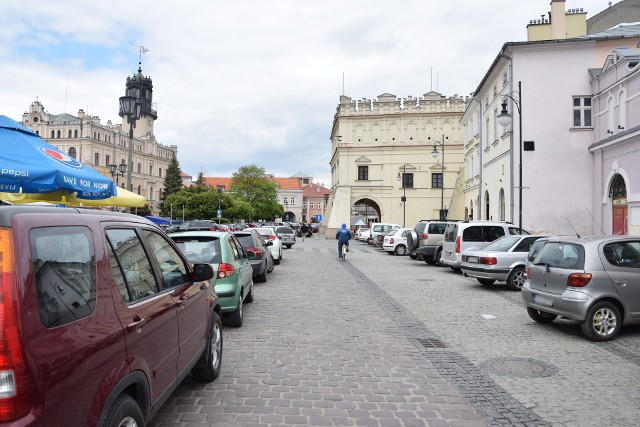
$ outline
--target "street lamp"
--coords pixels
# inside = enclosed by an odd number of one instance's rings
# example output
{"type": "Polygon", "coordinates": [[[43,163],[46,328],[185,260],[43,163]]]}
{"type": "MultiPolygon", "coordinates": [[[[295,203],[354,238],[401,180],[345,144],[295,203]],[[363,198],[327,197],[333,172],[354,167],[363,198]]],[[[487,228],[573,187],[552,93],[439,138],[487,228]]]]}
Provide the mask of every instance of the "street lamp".
{"type": "Polygon", "coordinates": [[[401,197],[401,201],[403,204],[403,227],[405,227],[406,221],[406,195],[405,174],[405,169],[406,165],[402,165],[402,175],[398,171],[397,180],[402,182],[403,196],[401,197]]]}
{"type": "Polygon", "coordinates": [[[223,192],[224,188],[224,186],[222,185],[217,185],[216,187],[218,194],[219,202],[218,207],[217,218],[220,219],[222,215],[221,208],[221,193],[223,192]]]}
{"type": "Polygon", "coordinates": [[[119,186],[119,177],[124,175],[127,171],[127,165],[123,162],[118,165],[112,164],[108,164],[108,169],[112,177],[112,180],[114,175],[116,176],[116,185],[119,186]]]}
{"type": "Polygon", "coordinates": [[[124,96],[119,98],[120,105],[119,116],[122,117],[127,117],[129,125],[129,142],[127,164],[128,165],[127,172],[127,182],[126,180],[127,190],[131,191],[132,187],[131,178],[133,166],[132,164],[133,142],[133,131],[136,122],[141,116],[141,110],[142,106],[141,102],[137,102],[137,98],[133,96],[124,96]]]}
{"type": "MultiPolygon", "coordinates": [[[[441,185],[441,205],[439,218],[441,221],[445,220],[447,216],[447,212],[445,212],[444,205],[444,173],[445,139],[449,138],[442,135],[442,143],[435,140],[432,142],[441,146],[442,148],[442,159],[441,166],[442,170],[441,177],[442,180],[441,185]]],[[[431,154],[434,159],[438,157],[438,150],[435,144],[431,153],[431,154]]],[[[430,141],[431,139],[429,136],[428,138],[430,141]]]]}
{"type": "Polygon", "coordinates": [[[522,191],[523,187],[522,166],[522,150],[523,146],[522,133],[522,114],[521,109],[522,105],[521,96],[521,81],[518,82],[517,100],[507,94],[504,95],[502,105],[502,109],[497,118],[498,123],[503,126],[511,125],[513,119],[512,115],[508,113],[506,106],[507,106],[506,97],[512,100],[516,107],[519,115],[519,221],[518,225],[520,234],[522,234],[522,191]]]}

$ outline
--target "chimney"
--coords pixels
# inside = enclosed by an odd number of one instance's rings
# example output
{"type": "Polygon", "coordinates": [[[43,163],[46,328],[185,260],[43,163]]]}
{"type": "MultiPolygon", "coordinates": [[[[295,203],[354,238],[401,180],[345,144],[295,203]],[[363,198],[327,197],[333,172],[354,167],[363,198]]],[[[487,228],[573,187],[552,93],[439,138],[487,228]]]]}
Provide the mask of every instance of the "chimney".
{"type": "Polygon", "coordinates": [[[551,23],[552,37],[554,39],[564,39],[567,37],[566,26],[566,19],[565,0],[551,0],[551,14],[550,19],[551,23]]]}

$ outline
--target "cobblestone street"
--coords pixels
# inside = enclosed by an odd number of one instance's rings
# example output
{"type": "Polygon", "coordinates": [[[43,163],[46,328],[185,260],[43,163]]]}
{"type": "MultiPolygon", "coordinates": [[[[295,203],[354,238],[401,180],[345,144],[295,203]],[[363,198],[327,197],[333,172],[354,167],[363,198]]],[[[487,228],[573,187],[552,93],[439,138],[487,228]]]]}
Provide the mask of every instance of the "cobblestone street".
{"type": "Polygon", "coordinates": [[[486,425],[553,426],[637,425],[640,414],[640,327],[624,327],[615,342],[593,343],[584,339],[577,323],[559,320],[547,325],[538,325],[528,317],[518,294],[501,285],[483,286],[450,270],[405,257],[392,256],[360,242],[352,242],[346,263],[337,259],[336,240],[307,239],[284,252],[284,258],[265,283],[256,283],[255,302],[245,305],[245,319],[242,328],[225,327],[222,375],[212,384],[195,383],[189,376],[163,407],[153,422],[156,427],[183,426],[270,426],[289,425],[336,426],[482,426],[486,425]]]}

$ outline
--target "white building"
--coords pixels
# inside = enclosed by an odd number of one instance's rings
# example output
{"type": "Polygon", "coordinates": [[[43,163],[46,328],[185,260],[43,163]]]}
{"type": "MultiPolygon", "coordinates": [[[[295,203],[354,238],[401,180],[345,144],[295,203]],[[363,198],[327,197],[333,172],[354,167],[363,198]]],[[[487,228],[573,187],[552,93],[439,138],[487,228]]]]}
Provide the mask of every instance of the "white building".
{"type": "Polygon", "coordinates": [[[608,30],[602,33],[567,39],[505,43],[479,85],[462,119],[468,130],[465,140],[465,205],[468,213],[476,219],[489,219],[510,221],[518,225],[522,216],[522,227],[530,231],[563,234],[576,232],[583,234],[601,233],[599,228],[595,229],[592,218],[594,201],[592,158],[589,148],[594,141],[594,120],[592,108],[591,68],[600,68],[615,47],[635,47],[640,40],[640,32],[638,26],[608,30]],[[512,125],[504,127],[497,122],[504,100],[513,120],[512,125]]]}

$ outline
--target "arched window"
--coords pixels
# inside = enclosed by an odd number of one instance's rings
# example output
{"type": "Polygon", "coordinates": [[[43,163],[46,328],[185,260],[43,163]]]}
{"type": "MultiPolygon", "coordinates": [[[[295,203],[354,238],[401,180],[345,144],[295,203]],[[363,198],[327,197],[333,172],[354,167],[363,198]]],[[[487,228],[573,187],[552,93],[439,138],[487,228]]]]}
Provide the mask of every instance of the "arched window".
{"type": "Polygon", "coordinates": [[[68,133],[68,138],[71,138],[72,136],[72,130],[69,130],[68,133]]]}
{"type": "Polygon", "coordinates": [[[71,147],[68,152],[68,155],[74,159],[77,159],[76,154],[76,149],[75,147],[71,147]]]}
{"type": "Polygon", "coordinates": [[[618,129],[622,131],[622,130],[626,129],[627,125],[627,104],[626,93],[622,90],[619,95],[618,114],[618,129]]]}
{"type": "Polygon", "coordinates": [[[74,138],[78,138],[78,131],[77,128],[74,132],[74,138]]]}
{"type": "Polygon", "coordinates": [[[612,134],[614,132],[615,122],[615,103],[613,97],[610,97],[607,102],[607,128],[608,134],[612,134]]]}
{"type": "Polygon", "coordinates": [[[61,138],[61,132],[59,129],[57,132],[57,138],[61,138]]]}
{"type": "Polygon", "coordinates": [[[53,129],[51,132],[51,138],[55,138],[55,132],[53,129]]]}
{"type": "Polygon", "coordinates": [[[613,179],[610,186],[609,193],[609,197],[613,198],[626,197],[627,195],[626,184],[624,178],[620,174],[616,174],[613,179]]]}

